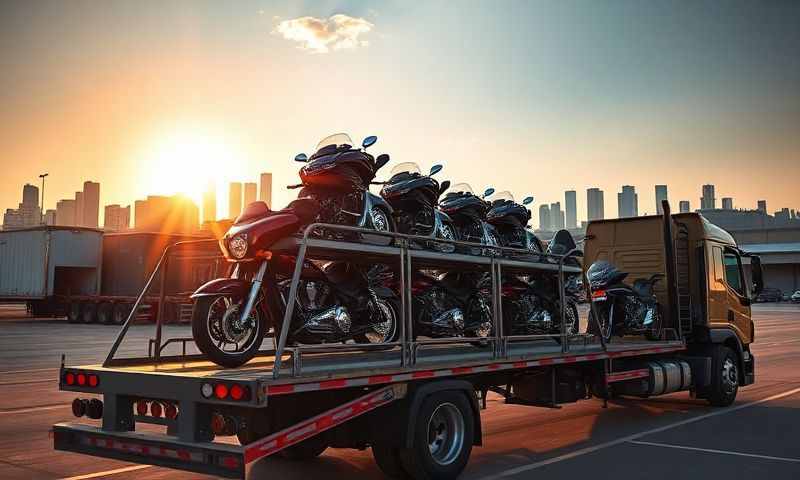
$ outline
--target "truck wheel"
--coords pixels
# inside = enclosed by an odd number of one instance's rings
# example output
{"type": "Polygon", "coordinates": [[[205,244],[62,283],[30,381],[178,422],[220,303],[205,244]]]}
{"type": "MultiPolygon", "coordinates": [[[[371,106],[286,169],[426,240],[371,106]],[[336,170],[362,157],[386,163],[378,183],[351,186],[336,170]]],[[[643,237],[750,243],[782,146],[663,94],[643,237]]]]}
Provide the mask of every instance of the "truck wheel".
{"type": "Polygon", "coordinates": [[[404,470],[417,480],[440,480],[455,479],[464,469],[471,453],[474,434],[474,419],[471,407],[467,399],[462,393],[454,391],[443,391],[431,395],[425,399],[415,419],[412,447],[400,450],[400,457],[404,470]]]}
{"type": "Polygon", "coordinates": [[[400,479],[410,478],[408,474],[403,468],[400,456],[400,448],[383,445],[372,445],[372,451],[373,457],[380,470],[389,478],[400,479]]]}
{"type": "Polygon", "coordinates": [[[114,305],[108,302],[102,302],[97,308],[97,318],[98,322],[107,325],[113,324],[113,311],[114,305]]]}
{"type": "Polygon", "coordinates": [[[328,441],[325,434],[323,433],[282,450],[279,454],[284,458],[295,461],[302,460],[309,460],[317,457],[323,453],[328,447],[328,441]]]}
{"type": "Polygon", "coordinates": [[[130,305],[122,303],[118,303],[113,306],[112,321],[114,325],[120,325],[124,324],[131,310],[130,305]]]}
{"type": "Polygon", "coordinates": [[[84,302],[81,309],[81,322],[88,324],[95,323],[97,319],[96,312],[97,314],[97,305],[92,302],[84,302]]]}
{"type": "Polygon", "coordinates": [[[67,317],[68,323],[80,323],[81,319],[81,302],[77,301],[70,301],[67,311],[67,317]]]}
{"type": "Polygon", "coordinates": [[[738,364],[738,359],[733,350],[726,346],[717,345],[712,352],[711,368],[712,368],[711,388],[708,400],[711,405],[723,407],[731,405],[737,396],[739,383],[738,364]]]}

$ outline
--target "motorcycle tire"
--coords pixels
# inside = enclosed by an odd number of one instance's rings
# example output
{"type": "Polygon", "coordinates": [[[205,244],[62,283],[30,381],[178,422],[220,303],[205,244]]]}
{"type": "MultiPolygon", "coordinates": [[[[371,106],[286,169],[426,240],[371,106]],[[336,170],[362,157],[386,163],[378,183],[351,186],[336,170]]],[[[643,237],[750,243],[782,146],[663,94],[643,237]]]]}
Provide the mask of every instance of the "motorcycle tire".
{"type": "Polygon", "coordinates": [[[236,368],[246,363],[254,357],[260,348],[264,337],[265,323],[259,311],[254,308],[257,318],[257,330],[251,344],[243,350],[234,352],[226,352],[219,349],[216,340],[212,338],[208,327],[209,315],[214,304],[221,296],[198,297],[194,305],[192,313],[192,333],[195,343],[200,351],[216,364],[228,368],[236,368]]]}
{"type": "Polygon", "coordinates": [[[379,297],[379,300],[385,302],[388,307],[392,312],[394,319],[394,323],[391,334],[385,336],[383,340],[379,342],[374,341],[375,338],[370,339],[366,334],[357,334],[354,338],[357,343],[371,344],[388,343],[397,341],[400,335],[400,322],[402,322],[400,304],[399,300],[393,297],[389,298],[383,298],[379,297]]]}

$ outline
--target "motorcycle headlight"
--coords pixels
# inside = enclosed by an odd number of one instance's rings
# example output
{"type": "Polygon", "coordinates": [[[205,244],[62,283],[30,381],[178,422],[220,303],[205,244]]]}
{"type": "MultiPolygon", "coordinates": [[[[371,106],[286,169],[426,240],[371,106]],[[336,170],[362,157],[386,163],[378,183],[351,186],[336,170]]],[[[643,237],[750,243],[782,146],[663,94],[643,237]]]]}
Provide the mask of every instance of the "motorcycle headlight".
{"type": "Polygon", "coordinates": [[[248,244],[245,236],[241,235],[236,235],[229,240],[228,244],[228,248],[229,252],[233,257],[237,259],[241,259],[245,257],[247,253],[248,248],[248,244]]]}

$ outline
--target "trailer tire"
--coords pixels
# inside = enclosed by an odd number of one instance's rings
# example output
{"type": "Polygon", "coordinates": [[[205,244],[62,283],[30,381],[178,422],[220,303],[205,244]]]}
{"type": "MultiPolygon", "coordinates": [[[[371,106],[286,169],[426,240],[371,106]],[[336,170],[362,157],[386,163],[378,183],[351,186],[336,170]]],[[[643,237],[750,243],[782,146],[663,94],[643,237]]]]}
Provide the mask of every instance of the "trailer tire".
{"type": "Polygon", "coordinates": [[[81,308],[81,319],[82,323],[89,324],[95,323],[97,320],[97,304],[88,300],[87,302],[84,302],[81,308]]]}
{"type": "Polygon", "coordinates": [[[711,381],[710,390],[708,398],[709,403],[714,406],[725,407],[731,405],[737,396],[739,383],[738,360],[736,353],[728,347],[723,345],[716,345],[711,352],[711,369],[712,374],[711,381]]]}
{"type": "Polygon", "coordinates": [[[81,322],[81,302],[74,300],[69,303],[67,310],[67,319],[68,323],[76,324],[81,322]]]}
{"type": "Polygon", "coordinates": [[[372,446],[372,451],[373,457],[380,470],[389,478],[398,479],[403,479],[410,478],[408,474],[403,468],[400,453],[400,448],[388,445],[377,444],[372,446]]]}
{"type": "Polygon", "coordinates": [[[317,457],[323,453],[328,448],[329,444],[326,435],[323,433],[305,440],[299,443],[289,447],[279,452],[282,457],[294,461],[309,460],[317,457]]]}
{"type": "Polygon", "coordinates": [[[109,302],[102,302],[97,308],[97,319],[99,323],[107,325],[111,325],[113,322],[113,315],[114,305],[109,302]]]}
{"type": "Polygon", "coordinates": [[[472,448],[475,428],[472,408],[467,398],[462,392],[447,390],[434,393],[425,398],[416,416],[411,448],[400,449],[400,457],[404,470],[417,480],[445,480],[457,478],[467,464],[472,448]]]}

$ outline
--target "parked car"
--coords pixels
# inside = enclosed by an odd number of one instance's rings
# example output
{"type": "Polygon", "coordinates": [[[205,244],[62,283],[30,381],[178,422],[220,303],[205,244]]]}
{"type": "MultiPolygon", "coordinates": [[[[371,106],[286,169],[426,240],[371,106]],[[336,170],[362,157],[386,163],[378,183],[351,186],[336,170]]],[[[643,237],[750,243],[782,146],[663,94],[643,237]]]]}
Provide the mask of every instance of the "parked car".
{"type": "Polygon", "coordinates": [[[798,290],[793,293],[791,297],[791,301],[794,303],[800,303],[800,290],[798,290]]]}
{"type": "Polygon", "coordinates": [[[762,292],[756,296],[755,301],[758,302],[779,302],[783,300],[783,295],[781,290],[776,288],[764,288],[762,292]]]}

